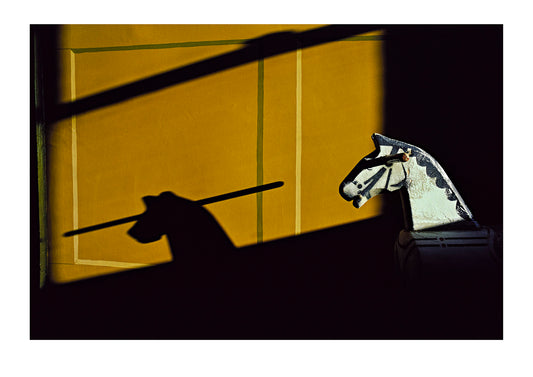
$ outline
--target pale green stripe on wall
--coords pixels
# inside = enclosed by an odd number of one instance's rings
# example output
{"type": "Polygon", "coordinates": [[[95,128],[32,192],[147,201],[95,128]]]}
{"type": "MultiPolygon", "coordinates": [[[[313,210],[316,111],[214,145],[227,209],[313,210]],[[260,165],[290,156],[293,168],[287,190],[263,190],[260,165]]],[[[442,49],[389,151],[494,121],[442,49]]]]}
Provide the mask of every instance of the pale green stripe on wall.
{"type": "MultiPolygon", "coordinates": [[[[258,59],[258,81],[257,104],[257,184],[258,186],[263,184],[263,118],[264,96],[264,59],[258,59]]],[[[263,241],[263,196],[261,191],[257,195],[257,241],[258,243],[263,241]]]]}
{"type": "MultiPolygon", "coordinates": [[[[248,43],[252,40],[244,39],[234,39],[232,40],[221,40],[203,41],[181,42],[158,44],[127,45],[123,46],[94,47],[90,48],[69,48],[75,53],[85,53],[108,52],[117,51],[140,50],[159,49],[180,48],[195,47],[212,46],[235,45],[248,43]]],[[[378,35],[373,36],[355,36],[339,40],[342,41],[373,41],[382,40],[384,36],[378,35]]]]}
{"type": "Polygon", "coordinates": [[[147,44],[139,45],[119,46],[84,48],[70,48],[75,53],[85,53],[106,52],[117,51],[140,50],[160,49],[181,48],[192,47],[217,46],[243,44],[247,43],[248,40],[244,39],[240,39],[236,40],[226,40],[182,42],[159,44],[147,44]]]}

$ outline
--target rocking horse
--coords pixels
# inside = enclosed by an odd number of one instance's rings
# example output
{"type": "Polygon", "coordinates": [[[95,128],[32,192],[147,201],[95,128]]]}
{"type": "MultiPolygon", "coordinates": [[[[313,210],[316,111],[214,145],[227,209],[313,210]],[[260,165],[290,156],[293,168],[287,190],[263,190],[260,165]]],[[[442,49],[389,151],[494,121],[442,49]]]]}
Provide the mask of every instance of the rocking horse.
{"type": "Polygon", "coordinates": [[[361,160],[340,184],[339,193],[345,200],[353,202],[354,207],[359,208],[373,197],[384,192],[400,191],[404,215],[405,229],[401,231],[395,245],[395,257],[400,269],[410,281],[428,277],[435,278],[450,271],[463,272],[467,275],[473,272],[487,271],[491,274],[501,267],[502,252],[501,235],[490,228],[481,226],[474,220],[471,212],[446,173],[439,163],[429,154],[416,146],[375,133],[372,137],[376,149],[361,160]]]}

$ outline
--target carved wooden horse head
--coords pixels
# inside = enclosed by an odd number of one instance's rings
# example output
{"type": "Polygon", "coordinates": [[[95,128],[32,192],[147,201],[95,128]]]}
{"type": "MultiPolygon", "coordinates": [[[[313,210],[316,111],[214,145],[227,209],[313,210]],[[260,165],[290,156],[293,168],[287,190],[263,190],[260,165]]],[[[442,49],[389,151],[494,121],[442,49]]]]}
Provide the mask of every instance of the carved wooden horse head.
{"type": "Polygon", "coordinates": [[[457,191],[455,187],[443,169],[435,159],[422,149],[404,142],[392,139],[376,133],[372,135],[376,149],[359,162],[342,182],[339,189],[341,196],[348,201],[353,201],[354,207],[359,208],[369,199],[385,191],[393,191],[401,189],[403,194],[404,211],[408,228],[415,230],[421,230],[449,224],[468,221],[473,222],[472,214],[457,191]]]}

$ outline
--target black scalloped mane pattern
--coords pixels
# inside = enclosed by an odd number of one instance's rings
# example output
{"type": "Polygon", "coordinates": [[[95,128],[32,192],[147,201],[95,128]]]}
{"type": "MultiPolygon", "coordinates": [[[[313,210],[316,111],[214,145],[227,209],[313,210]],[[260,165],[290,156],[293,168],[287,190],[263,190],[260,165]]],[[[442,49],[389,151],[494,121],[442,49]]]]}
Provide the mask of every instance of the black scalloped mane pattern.
{"type": "Polygon", "coordinates": [[[392,146],[391,154],[396,154],[401,147],[405,152],[409,147],[412,152],[411,156],[416,158],[416,163],[420,166],[425,168],[427,175],[431,178],[436,178],[436,183],[437,187],[444,189],[448,200],[452,201],[456,201],[456,210],[460,217],[466,220],[472,219],[468,212],[463,206],[453,190],[448,184],[435,163],[438,164],[436,160],[423,150],[413,145],[380,135],[375,135],[373,139],[380,145],[392,146]]]}

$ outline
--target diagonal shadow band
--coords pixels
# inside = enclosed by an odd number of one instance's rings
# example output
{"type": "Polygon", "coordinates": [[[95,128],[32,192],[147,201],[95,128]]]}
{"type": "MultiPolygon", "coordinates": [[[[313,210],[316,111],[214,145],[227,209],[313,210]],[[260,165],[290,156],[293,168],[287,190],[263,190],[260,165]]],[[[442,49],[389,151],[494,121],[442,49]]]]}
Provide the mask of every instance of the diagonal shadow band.
{"type": "MultiPolygon", "coordinates": [[[[267,184],[258,186],[236,191],[203,199],[193,202],[198,205],[205,205],[226,200],[235,198],[281,187],[285,183],[282,181],[278,181],[267,184]]],[[[138,220],[143,214],[139,214],[137,215],[131,216],[95,225],[70,231],[63,234],[64,237],[68,237],[76,235],[90,232],[126,223],[138,220]]]]}
{"type": "Polygon", "coordinates": [[[49,120],[53,122],[100,108],[122,102],[144,94],[151,93],[168,87],[251,62],[296,50],[345,39],[355,35],[379,29],[380,25],[330,25],[302,32],[284,32],[274,33],[258,38],[249,40],[246,45],[241,49],[181,67],[92,95],[72,102],[58,104],[54,113],[49,120]]]}

